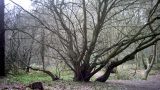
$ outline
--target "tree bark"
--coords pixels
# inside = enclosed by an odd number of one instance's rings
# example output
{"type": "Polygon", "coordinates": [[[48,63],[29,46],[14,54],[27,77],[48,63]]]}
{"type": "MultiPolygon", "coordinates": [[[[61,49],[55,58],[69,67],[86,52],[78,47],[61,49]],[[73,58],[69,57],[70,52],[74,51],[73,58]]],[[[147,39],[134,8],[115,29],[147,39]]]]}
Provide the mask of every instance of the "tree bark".
{"type": "Polygon", "coordinates": [[[153,47],[153,56],[151,58],[151,55],[148,59],[147,67],[144,73],[144,78],[142,79],[147,80],[149,73],[151,70],[154,64],[156,57],[156,43],[153,47]]]}
{"type": "Polygon", "coordinates": [[[40,49],[41,47],[40,55],[41,53],[41,58],[42,62],[43,70],[45,70],[45,44],[44,46],[45,42],[45,35],[44,37],[45,33],[43,29],[41,32],[41,41],[42,43],[40,49]]]}
{"type": "Polygon", "coordinates": [[[0,0],[0,76],[5,76],[5,36],[4,23],[4,0],[0,0]]]}
{"type": "Polygon", "coordinates": [[[147,65],[146,65],[144,57],[142,57],[142,62],[144,69],[147,69],[147,65]]]}
{"type": "Polygon", "coordinates": [[[91,74],[89,70],[87,68],[89,67],[87,66],[82,65],[82,66],[78,68],[78,66],[75,72],[74,73],[74,79],[72,80],[77,81],[83,81],[88,82],[90,80],[91,76],[90,74],[91,74]]]}

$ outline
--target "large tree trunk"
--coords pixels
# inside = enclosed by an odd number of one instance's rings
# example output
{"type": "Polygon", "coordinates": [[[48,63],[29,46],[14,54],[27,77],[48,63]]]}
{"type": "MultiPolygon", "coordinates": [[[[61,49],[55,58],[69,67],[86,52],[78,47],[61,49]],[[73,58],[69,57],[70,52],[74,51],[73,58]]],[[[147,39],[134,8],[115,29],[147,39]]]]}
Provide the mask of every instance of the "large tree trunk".
{"type": "Polygon", "coordinates": [[[89,70],[88,71],[89,66],[85,65],[83,65],[79,67],[76,67],[76,69],[74,73],[74,77],[73,80],[76,81],[83,81],[88,82],[90,80],[91,76],[90,74],[91,74],[89,70]]]}
{"type": "Polygon", "coordinates": [[[0,76],[5,76],[5,36],[4,23],[4,0],[0,0],[0,76]]]}
{"type": "Polygon", "coordinates": [[[89,81],[91,77],[88,77],[91,75],[87,73],[80,72],[79,74],[77,73],[74,74],[74,81],[81,81],[88,82],[89,81]]]}
{"type": "Polygon", "coordinates": [[[84,80],[85,76],[84,78],[85,74],[80,72],[75,72],[74,75],[74,81],[84,81],[84,80]]]}

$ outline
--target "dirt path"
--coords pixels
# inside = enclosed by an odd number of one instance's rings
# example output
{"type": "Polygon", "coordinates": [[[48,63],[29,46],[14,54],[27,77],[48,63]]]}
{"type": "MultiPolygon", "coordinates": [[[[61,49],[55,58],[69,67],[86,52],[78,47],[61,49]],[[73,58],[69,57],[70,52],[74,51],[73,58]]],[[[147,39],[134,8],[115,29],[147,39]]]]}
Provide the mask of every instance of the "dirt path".
{"type": "MultiPolygon", "coordinates": [[[[122,87],[127,88],[124,90],[160,90],[160,73],[156,74],[158,75],[153,75],[148,77],[148,80],[108,80],[107,82],[108,84],[112,84],[116,86],[116,85],[120,85],[122,87]]],[[[93,76],[95,77],[98,77],[102,75],[104,72],[101,71],[97,73],[93,76]]]]}
{"type": "Polygon", "coordinates": [[[123,87],[126,87],[126,90],[160,90],[160,74],[155,75],[151,76],[150,76],[148,80],[108,80],[107,83],[114,84],[118,84],[123,87]]]}

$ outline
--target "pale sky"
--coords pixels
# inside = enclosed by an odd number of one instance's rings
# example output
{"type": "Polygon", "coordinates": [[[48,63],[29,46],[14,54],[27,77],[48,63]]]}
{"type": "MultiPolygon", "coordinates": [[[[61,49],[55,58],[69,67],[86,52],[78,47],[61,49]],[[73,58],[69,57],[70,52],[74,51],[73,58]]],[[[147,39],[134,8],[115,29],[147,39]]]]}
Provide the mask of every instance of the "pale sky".
{"type": "MultiPolygon", "coordinates": [[[[24,9],[29,10],[31,9],[31,1],[29,0],[11,0],[18,4],[22,6],[24,9]]],[[[10,2],[10,0],[5,0],[5,5],[8,5],[13,6],[13,4],[14,3],[10,2]]]]}

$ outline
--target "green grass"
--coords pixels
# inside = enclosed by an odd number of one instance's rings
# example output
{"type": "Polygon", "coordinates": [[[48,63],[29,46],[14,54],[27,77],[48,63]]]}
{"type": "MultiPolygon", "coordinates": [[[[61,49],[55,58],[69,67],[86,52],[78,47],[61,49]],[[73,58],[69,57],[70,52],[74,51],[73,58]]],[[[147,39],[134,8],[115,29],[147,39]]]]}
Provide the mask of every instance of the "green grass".
{"type": "Polygon", "coordinates": [[[9,76],[8,79],[9,77],[9,82],[13,83],[16,82],[26,84],[37,81],[43,81],[41,82],[47,81],[51,81],[51,77],[41,72],[39,72],[35,71],[37,72],[33,71],[29,73],[22,72],[18,74],[13,76],[9,76]]]}
{"type": "MultiPolygon", "coordinates": [[[[13,72],[12,71],[13,75],[9,75],[8,77],[8,81],[11,83],[15,83],[15,82],[24,84],[28,84],[32,82],[38,81],[45,82],[52,81],[51,77],[48,75],[44,73],[43,72],[30,70],[30,71],[31,72],[27,73],[21,70],[19,70],[19,71],[15,73],[13,72]]],[[[60,79],[67,80],[72,80],[73,78],[73,72],[70,70],[65,70],[68,69],[61,66],[60,68],[62,69],[57,69],[57,67],[50,67],[46,69],[52,72],[52,73],[58,76],[60,75],[60,79]]]]}
{"type": "Polygon", "coordinates": [[[49,71],[53,72],[55,74],[58,76],[60,75],[60,79],[63,79],[63,80],[73,80],[73,76],[74,75],[73,72],[69,68],[61,66],[61,67],[58,67],[62,69],[57,69],[57,67],[50,67],[50,68],[47,68],[49,71]],[[63,67],[63,68],[62,67],[63,67]]]}
{"type": "MultiPolygon", "coordinates": [[[[8,77],[8,81],[11,83],[15,83],[30,84],[28,83],[39,81],[44,82],[48,82],[52,81],[51,77],[48,75],[42,72],[38,71],[32,71],[32,69],[29,73],[23,72],[25,71],[20,71],[20,72],[13,75],[9,75],[8,77]]],[[[60,79],[67,80],[72,80],[73,79],[73,75],[72,71],[68,70],[67,71],[63,71],[59,72],[60,74],[60,79]]],[[[51,69],[53,70],[49,70],[53,72],[53,74],[54,74],[58,75],[57,70],[56,72],[54,68],[51,69]]]]}

